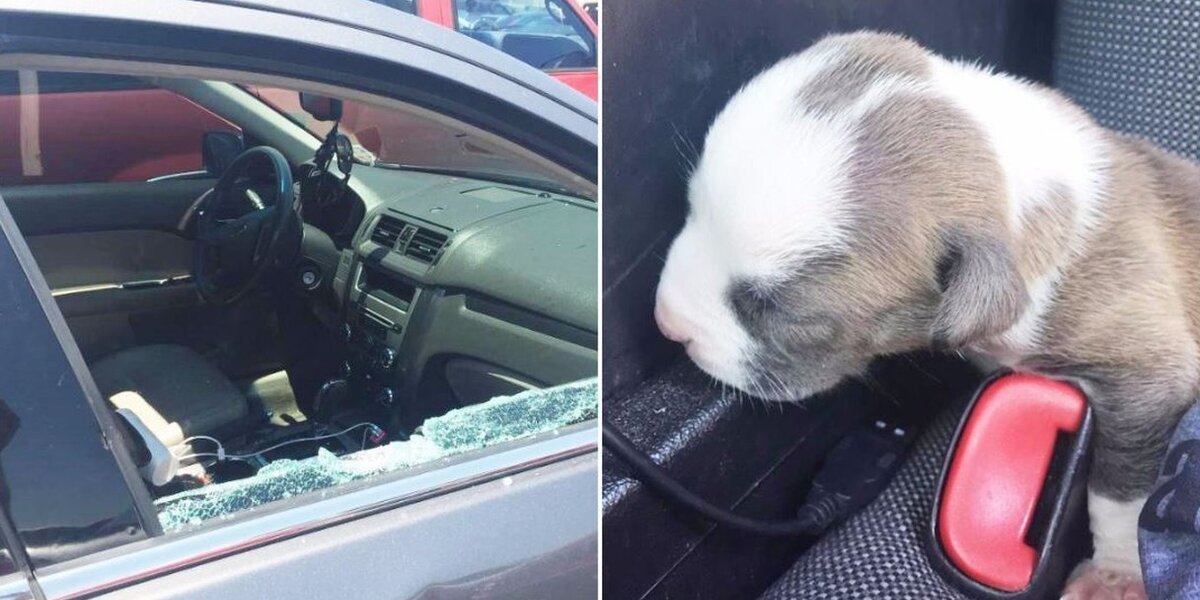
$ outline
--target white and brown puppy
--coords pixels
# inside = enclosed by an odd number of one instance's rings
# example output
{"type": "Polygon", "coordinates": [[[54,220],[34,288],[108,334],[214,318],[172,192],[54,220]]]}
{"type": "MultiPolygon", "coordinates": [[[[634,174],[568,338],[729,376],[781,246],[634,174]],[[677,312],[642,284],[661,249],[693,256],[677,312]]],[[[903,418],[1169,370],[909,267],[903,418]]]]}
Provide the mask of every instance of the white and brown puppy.
{"type": "Polygon", "coordinates": [[[690,358],[716,379],[766,399],[798,400],[862,372],[872,357],[934,346],[956,351],[997,365],[1078,381],[1089,395],[1098,423],[1088,502],[1096,553],[1065,591],[1076,597],[1142,597],[1135,524],[1171,430],[1196,396],[1200,366],[1200,166],[1105,129],[1055,91],[971,65],[946,61],[901,36],[870,33],[831,36],[760,74],[737,93],[713,122],[689,184],[690,213],[667,258],[657,294],[656,318],[665,336],[685,344],[690,358]]]}

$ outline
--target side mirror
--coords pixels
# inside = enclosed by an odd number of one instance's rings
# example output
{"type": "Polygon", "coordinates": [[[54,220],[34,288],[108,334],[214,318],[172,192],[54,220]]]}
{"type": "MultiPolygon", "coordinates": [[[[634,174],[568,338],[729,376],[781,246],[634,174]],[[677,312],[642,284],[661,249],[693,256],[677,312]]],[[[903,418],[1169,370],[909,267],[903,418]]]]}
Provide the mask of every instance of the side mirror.
{"type": "Polygon", "coordinates": [[[341,119],[342,115],[342,101],[337,99],[303,92],[299,92],[300,102],[302,109],[318,121],[336,121],[341,119]]]}
{"type": "Polygon", "coordinates": [[[245,144],[241,134],[229,131],[211,131],[203,133],[202,148],[202,159],[204,169],[212,176],[219,177],[245,149],[245,144]]]}

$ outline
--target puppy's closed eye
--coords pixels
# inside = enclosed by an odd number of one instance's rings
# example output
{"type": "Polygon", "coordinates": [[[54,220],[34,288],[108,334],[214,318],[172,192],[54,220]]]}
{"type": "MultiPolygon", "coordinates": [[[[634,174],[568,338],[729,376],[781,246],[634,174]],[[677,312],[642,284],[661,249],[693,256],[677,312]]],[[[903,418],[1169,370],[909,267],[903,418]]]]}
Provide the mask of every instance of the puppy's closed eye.
{"type": "Polygon", "coordinates": [[[743,327],[762,336],[788,341],[793,344],[809,346],[827,343],[835,339],[840,331],[837,320],[831,316],[815,311],[814,307],[801,305],[803,301],[794,290],[789,291],[782,286],[744,280],[735,284],[730,291],[730,301],[743,327]]]}
{"type": "Polygon", "coordinates": [[[797,292],[802,291],[809,286],[819,286],[822,281],[845,267],[851,260],[849,256],[840,252],[828,252],[809,256],[785,277],[769,280],[758,278],[746,278],[735,280],[730,286],[728,296],[735,311],[742,317],[744,312],[746,317],[761,316],[769,311],[784,308],[796,308],[797,292]]]}
{"type": "Polygon", "coordinates": [[[779,310],[781,306],[780,296],[780,290],[770,284],[756,280],[741,280],[733,283],[730,288],[728,296],[735,313],[744,326],[748,328],[753,324],[779,310]]]}

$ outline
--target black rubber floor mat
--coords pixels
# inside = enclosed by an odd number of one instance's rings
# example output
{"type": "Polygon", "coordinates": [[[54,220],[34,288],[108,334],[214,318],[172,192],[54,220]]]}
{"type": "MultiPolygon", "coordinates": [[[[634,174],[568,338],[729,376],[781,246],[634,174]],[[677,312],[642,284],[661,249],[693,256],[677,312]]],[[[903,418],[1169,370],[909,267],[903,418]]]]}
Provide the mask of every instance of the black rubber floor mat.
{"type": "MultiPolygon", "coordinates": [[[[873,403],[865,385],[851,383],[826,400],[821,409],[738,398],[720,388],[685,359],[633,389],[627,396],[605,399],[605,417],[657,460],[691,490],[711,501],[754,515],[785,515],[794,510],[821,457],[844,433],[866,418],[873,403]]],[[[621,461],[605,451],[603,472],[604,550],[605,598],[753,598],[762,592],[811,541],[804,539],[766,539],[721,530],[643,488],[621,461]],[[727,576],[729,571],[743,574],[734,581],[727,576]]]]}
{"type": "Polygon", "coordinates": [[[966,598],[950,587],[933,569],[926,555],[924,538],[938,476],[964,405],[957,402],[954,407],[945,410],[925,431],[905,464],[888,487],[875,502],[812,547],[761,598],[765,600],[851,599],[926,600],[966,598]]]}

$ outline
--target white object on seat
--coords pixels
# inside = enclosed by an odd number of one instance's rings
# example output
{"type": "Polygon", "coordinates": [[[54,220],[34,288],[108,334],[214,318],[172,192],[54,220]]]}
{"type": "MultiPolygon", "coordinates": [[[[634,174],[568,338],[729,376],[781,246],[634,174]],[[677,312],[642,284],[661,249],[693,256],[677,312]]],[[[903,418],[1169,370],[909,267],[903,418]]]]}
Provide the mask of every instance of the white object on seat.
{"type": "Polygon", "coordinates": [[[178,423],[169,422],[138,393],[131,391],[121,391],[110,397],[109,401],[116,409],[118,413],[128,413],[138,418],[139,423],[160,442],[169,448],[181,444],[184,439],[184,434],[178,423]]]}
{"type": "Polygon", "coordinates": [[[139,472],[145,480],[155,486],[160,486],[164,485],[173,479],[178,468],[178,460],[169,447],[134,411],[128,408],[117,408],[116,413],[126,420],[141,437],[149,453],[149,461],[139,468],[139,472]]]}

